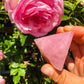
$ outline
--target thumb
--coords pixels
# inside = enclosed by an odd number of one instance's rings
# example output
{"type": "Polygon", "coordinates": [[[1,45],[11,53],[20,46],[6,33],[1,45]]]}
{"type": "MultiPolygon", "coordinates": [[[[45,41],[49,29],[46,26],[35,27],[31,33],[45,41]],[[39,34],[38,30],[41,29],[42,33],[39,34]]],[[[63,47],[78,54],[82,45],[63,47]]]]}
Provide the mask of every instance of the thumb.
{"type": "Polygon", "coordinates": [[[63,68],[62,72],[55,70],[50,64],[46,64],[44,65],[43,65],[41,69],[42,73],[43,73],[48,76],[57,83],[60,84],[84,84],[84,79],[77,76],[71,73],[64,69],[63,68]]]}

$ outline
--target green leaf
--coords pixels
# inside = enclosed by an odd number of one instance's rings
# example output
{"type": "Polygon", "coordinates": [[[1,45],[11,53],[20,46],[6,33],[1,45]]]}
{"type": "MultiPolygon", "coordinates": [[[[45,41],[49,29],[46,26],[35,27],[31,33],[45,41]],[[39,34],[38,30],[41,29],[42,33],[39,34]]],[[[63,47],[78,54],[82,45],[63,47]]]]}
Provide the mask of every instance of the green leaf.
{"type": "Polygon", "coordinates": [[[79,25],[84,26],[84,24],[77,18],[73,17],[73,20],[79,24],[79,25]]]}
{"type": "Polygon", "coordinates": [[[26,68],[26,64],[25,66],[22,62],[20,65],[19,63],[19,67],[22,68],[26,68]]]}
{"type": "Polygon", "coordinates": [[[36,67],[35,66],[33,63],[30,63],[28,64],[32,67],[36,67]]]}
{"type": "Polygon", "coordinates": [[[72,18],[66,15],[63,15],[61,19],[61,21],[65,21],[70,19],[72,18]]]}
{"type": "Polygon", "coordinates": [[[20,39],[22,47],[24,45],[27,37],[27,35],[20,35],[20,39]]]}
{"type": "Polygon", "coordinates": [[[81,12],[84,13],[84,8],[82,8],[81,12]]]}
{"type": "Polygon", "coordinates": [[[5,51],[9,50],[9,48],[13,46],[13,45],[16,43],[11,41],[11,40],[5,40],[4,42],[7,47],[8,48],[5,48],[4,52],[5,51]]]}
{"type": "Polygon", "coordinates": [[[20,76],[18,75],[14,76],[13,75],[13,80],[14,84],[15,84],[19,83],[20,79],[20,76]]]}
{"type": "Polygon", "coordinates": [[[72,11],[65,9],[64,9],[64,13],[67,14],[68,14],[72,11]]]}
{"type": "Polygon", "coordinates": [[[19,66],[19,64],[14,62],[15,63],[12,63],[11,67],[14,68],[18,68],[19,66]]]}
{"type": "Polygon", "coordinates": [[[18,71],[18,69],[11,69],[10,71],[10,75],[16,75],[18,71]]]}
{"type": "Polygon", "coordinates": [[[24,53],[27,53],[27,48],[25,48],[24,51],[24,53]]]}
{"type": "Polygon", "coordinates": [[[24,69],[19,68],[18,71],[18,75],[21,76],[25,76],[26,70],[24,69]]]}
{"type": "Polygon", "coordinates": [[[70,10],[74,10],[74,5],[71,3],[67,1],[64,1],[64,7],[70,10]]]}
{"type": "Polygon", "coordinates": [[[82,0],[77,0],[76,5],[77,6],[82,0]]]}
{"type": "Polygon", "coordinates": [[[15,43],[10,41],[12,40],[5,40],[5,42],[4,40],[5,44],[9,46],[14,44],[15,43]]]}
{"type": "Polygon", "coordinates": [[[48,78],[44,78],[46,82],[51,83],[51,79],[47,77],[48,78]]]}

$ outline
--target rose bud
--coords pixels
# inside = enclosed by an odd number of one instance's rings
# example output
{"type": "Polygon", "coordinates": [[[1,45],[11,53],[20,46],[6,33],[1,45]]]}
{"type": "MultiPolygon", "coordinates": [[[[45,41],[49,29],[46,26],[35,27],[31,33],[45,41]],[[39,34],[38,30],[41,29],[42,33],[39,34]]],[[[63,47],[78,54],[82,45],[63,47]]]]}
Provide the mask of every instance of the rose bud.
{"type": "Polygon", "coordinates": [[[4,57],[4,53],[3,55],[2,51],[0,51],[0,59],[1,61],[4,57]]]}

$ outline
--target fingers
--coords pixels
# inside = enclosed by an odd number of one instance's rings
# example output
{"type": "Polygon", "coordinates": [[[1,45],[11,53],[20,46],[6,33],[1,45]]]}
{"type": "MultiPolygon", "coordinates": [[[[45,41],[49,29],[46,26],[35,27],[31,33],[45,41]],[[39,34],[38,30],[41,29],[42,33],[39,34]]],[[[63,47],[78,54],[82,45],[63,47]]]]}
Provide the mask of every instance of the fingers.
{"type": "Polygon", "coordinates": [[[64,32],[64,28],[63,30],[64,27],[58,27],[57,30],[56,34],[57,33],[63,33],[64,32]]]}
{"type": "Polygon", "coordinates": [[[68,70],[72,72],[75,64],[74,63],[74,62],[71,57],[67,56],[65,63],[66,66],[68,70]]]}
{"type": "Polygon", "coordinates": [[[84,77],[84,57],[82,57],[79,61],[78,63],[77,61],[72,71],[70,71],[80,77],[84,77]]]}
{"type": "Polygon", "coordinates": [[[64,31],[72,31],[73,32],[75,37],[82,37],[80,36],[84,35],[84,27],[80,26],[64,26],[64,31]]]}
{"type": "Polygon", "coordinates": [[[83,58],[84,55],[84,45],[79,45],[80,50],[83,58]]]}
{"type": "Polygon", "coordinates": [[[71,59],[68,55],[65,63],[65,64],[70,72],[71,72],[77,75],[78,76],[82,76],[80,77],[84,76],[84,67],[83,69],[84,65],[84,56],[83,59],[79,60],[78,63],[76,61],[76,66],[73,60],[72,61],[72,57],[71,59]]]}
{"type": "Polygon", "coordinates": [[[72,31],[74,34],[74,38],[73,39],[76,43],[80,44],[84,44],[84,27],[80,26],[65,26],[64,29],[64,31],[72,31]]]}
{"type": "Polygon", "coordinates": [[[46,65],[43,65],[41,69],[42,73],[43,73],[48,76],[57,83],[60,84],[84,84],[84,80],[83,80],[75,75],[69,72],[64,69],[63,68],[62,72],[60,72],[56,70],[49,64],[44,64],[46,65]]]}
{"type": "Polygon", "coordinates": [[[80,44],[84,44],[84,27],[80,26],[66,26],[62,27],[58,27],[57,32],[60,33],[64,32],[71,31],[74,33],[74,38],[73,39],[76,43],[80,44]]]}
{"type": "Polygon", "coordinates": [[[58,33],[67,32],[68,31],[72,31],[72,27],[70,26],[65,26],[63,27],[58,27],[57,30],[58,33]]]}
{"type": "Polygon", "coordinates": [[[42,66],[44,67],[41,68],[41,70],[44,74],[48,76],[57,83],[62,84],[64,84],[63,81],[64,83],[65,75],[60,75],[60,72],[55,70],[50,64],[46,64],[42,66]]]}
{"type": "Polygon", "coordinates": [[[84,34],[80,39],[80,44],[84,44],[84,34]]]}
{"type": "Polygon", "coordinates": [[[80,77],[84,77],[84,55],[76,66],[78,66],[78,69],[77,70],[79,71],[79,75],[80,77]]]}
{"type": "Polygon", "coordinates": [[[72,52],[73,56],[75,60],[75,62],[78,62],[81,57],[81,52],[79,48],[79,44],[78,46],[75,42],[72,41],[70,48],[72,52]]]}
{"type": "Polygon", "coordinates": [[[75,44],[72,43],[71,48],[72,48],[71,50],[73,50],[72,52],[74,53],[76,53],[77,56],[74,55],[74,57],[80,58],[81,56],[84,56],[84,27],[81,26],[64,26],[64,27],[58,27],[57,31],[58,33],[67,32],[67,31],[72,31],[74,33],[74,37],[73,40],[74,40],[75,44]],[[80,56],[79,51],[81,52],[81,56],[80,56]],[[78,48],[80,48],[79,50],[78,48]],[[78,55],[77,54],[78,53],[78,55]],[[77,43],[77,44],[76,44],[77,43]],[[76,44],[76,45],[75,44],[76,44]],[[76,45],[77,45],[77,46],[76,45]],[[79,45],[79,46],[78,45],[79,45]],[[78,47],[77,47],[78,46],[78,47]],[[76,48],[75,47],[76,47],[76,48]],[[77,48],[77,49],[76,48],[77,48]],[[77,51],[76,51],[77,50],[77,51]],[[78,51],[78,52],[77,51],[78,51]],[[79,56],[78,56],[79,55],[79,56]]]}

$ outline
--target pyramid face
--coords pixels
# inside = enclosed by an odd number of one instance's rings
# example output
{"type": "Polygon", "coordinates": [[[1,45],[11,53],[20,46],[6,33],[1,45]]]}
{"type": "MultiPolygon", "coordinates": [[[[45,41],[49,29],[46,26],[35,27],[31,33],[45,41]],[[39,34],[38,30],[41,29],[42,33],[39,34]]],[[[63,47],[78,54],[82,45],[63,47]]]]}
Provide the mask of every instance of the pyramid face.
{"type": "Polygon", "coordinates": [[[63,33],[55,34],[48,36],[47,36],[40,38],[34,40],[42,55],[45,59],[45,60],[51,64],[54,68],[60,71],[62,70],[66,57],[71,43],[73,37],[73,33],[71,32],[65,32],[63,33]]]}

